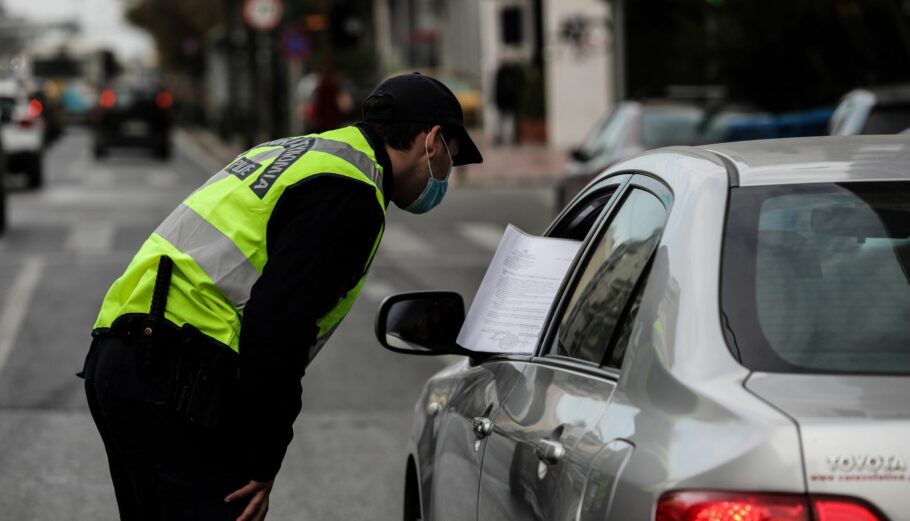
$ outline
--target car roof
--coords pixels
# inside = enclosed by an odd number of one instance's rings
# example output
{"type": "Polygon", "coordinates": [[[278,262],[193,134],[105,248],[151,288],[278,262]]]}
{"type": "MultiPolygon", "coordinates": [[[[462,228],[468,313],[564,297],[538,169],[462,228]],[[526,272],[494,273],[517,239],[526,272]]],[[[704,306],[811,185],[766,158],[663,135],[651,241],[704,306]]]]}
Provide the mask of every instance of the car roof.
{"type": "Polygon", "coordinates": [[[754,185],[893,180],[910,180],[910,135],[878,135],[874,136],[834,136],[748,141],[700,146],[696,148],[720,157],[725,163],[733,185],[749,186],[754,185]]]}

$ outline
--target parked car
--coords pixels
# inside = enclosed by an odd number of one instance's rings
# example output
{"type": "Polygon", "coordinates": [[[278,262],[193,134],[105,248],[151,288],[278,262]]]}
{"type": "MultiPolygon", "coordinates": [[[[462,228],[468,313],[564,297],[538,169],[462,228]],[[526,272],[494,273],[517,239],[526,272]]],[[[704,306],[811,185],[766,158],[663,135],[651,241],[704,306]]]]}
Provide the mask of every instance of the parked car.
{"type": "Polygon", "coordinates": [[[95,108],[91,116],[94,133],[93,151],[96,158],[102,158],[108,155],[110,149],[114,147],[140,147],[149,148],[159,159],[169,159],[171,152],[171,134],[173,97],[167,90],[152,88],[126,83],[120,83],[102,90],[95,108]]]}
{"type": "Polygon", "coordinates": [[[25,174],[27,188],[39,188],[43,182],[43,158],[45,139],[45,124],[43,116],[43,106],[37,101],[28,97],[25,90],[17,79],[1,79],[0,84],[0,127],[6,155],[8,171],[25,174]]]}
{"type": "Polygon", "coordinates": [[[520,355],[475,352],[455,342],[465,315],[461,296],[450,291],[394,295],[381,304],[375,330],[380,343],[394,351],[424,355],[453,354],[465,356],[429,379],[417,403],[405,461],[405,520],[609,520],[613,521],[742,520],[907,520],[910,442],[910,218],[910,136],[859,136],[786,139],[655,150],[615,165],[586,187],[552,223],[545,236],[584,240],[544,323],[534,352],[520,355]]]}
{"type": "Polygon", "coordinates": [[[896,134],[910,129],[910,85],[897,85],[893,86],[864,89],[856,89],[846,94],[839,103],[831,120],[829,128],[831,135],[882,134],[896,134]]]}
{"type": "MultiPolygon", "coordinates": [[[[594,127],[580,147],[571,151],[569,162],[556,187],[556,204],[558,209],[562,208],[586,185],[605,168],[619,161],[629,158],[649,149],[674,145],[698,145],[721,142],[729,140],[730,128],[738,123],[752,122],[756,116],[764,116],[744,107],[729,107],[718,110],[710,109],[703,105],[691,102],[664,100],[622,101],[602,120],[594,127]]],[[[738,136],[754,137],[754,133],[746,134],[746,129],[740,129],[738,136]]],[[[766,134],[758,137],[771,137],[766,134]]]]}
{"type": "Polygon", "coordinates": [[[7,217],[7,191],[6,184],[7,178],[6,155],[3,149],[2,138],[2,132],[0,132],[0,235],[2,235],[6,230],[8,220],[7,217]]]}

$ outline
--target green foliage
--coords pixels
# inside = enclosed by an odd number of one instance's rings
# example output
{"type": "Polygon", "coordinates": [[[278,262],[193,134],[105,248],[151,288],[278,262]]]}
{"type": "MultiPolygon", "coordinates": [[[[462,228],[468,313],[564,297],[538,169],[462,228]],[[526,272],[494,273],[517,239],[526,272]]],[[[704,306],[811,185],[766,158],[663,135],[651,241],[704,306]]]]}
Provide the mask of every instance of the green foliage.
{"type": "Polygon", "coordinates": [[[186,71],[198,67],[198,56],[194,51],[193,46],[201,45],[202,36],[209,30],[225,20],[225,11],[224,0],[133,0],[126,11],[126,19],[137,27],[147,30],[155,41],[164,69],[186,71]]]}

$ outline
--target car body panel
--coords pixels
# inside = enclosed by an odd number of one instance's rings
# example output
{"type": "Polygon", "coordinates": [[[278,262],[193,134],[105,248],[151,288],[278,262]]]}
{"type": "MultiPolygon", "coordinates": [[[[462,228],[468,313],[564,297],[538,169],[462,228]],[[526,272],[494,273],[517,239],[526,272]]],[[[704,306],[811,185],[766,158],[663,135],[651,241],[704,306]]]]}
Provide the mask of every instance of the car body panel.
{"type": "Polygon", "coordinates": [[[748,381],[747,388],[794,419],[799,424],[805,461],[805,468],[808,490],[813,493],[858,496],[873,504],[892,520],[903,519],[910,508],[910,494],[906,493],[910,475],[907,465],[910,455],[910,379],[902,377],[851,375],[789,374],[756,373],[748,381]]]}
{"type": "Polygon", "coordinates": [[[412,452],[415,456],[424,515],[428,518],[443,521],[477,520],[477,488],[479,484],[485,444],[484,440],[478,440],[471,426],[474,418],[497,413],[500,404],[517,382],[520,373],[508,360],[499,360],[473,365],[466,360],[449,366],[429,380],[415,408],[415,420],[412,430],[412,452]],[[446,432],[445,437],[437,438],[438,432],[446,432]]]}
{"type": "Polygon", "coordinates": [[[805,183],[869,181],[903,179],[910,171],[910,135],[889,135],[885,136],[869,136],[802,138],[770,140],[712,145],[697,148],[715,153],[727,158],[735,164],[738,172],[740,186],[805,183]]]}
{"type": "MultiPolygon", "coordinates": [[[[515,365],[521,368],[521,375],[514,389],[493,419],[495,427],[485,449],[479,499],[479,520],[549,520],[566,509],[564,501],[574,501],[575,494],[564,494],[554,497],[563,474],[585,474],[591,459],[575,457],[574,448],[587,430],[603,413],[615,387],[615,381],[592,378],[588,375],[556,366],[537,363],[515,365]],[[560,444],[566,455],[549,465],[543,462],[535,455],[535,447],[544,440],[560,444]]],[[[583,488],[583,480],[578,487],[583,488]]]]}

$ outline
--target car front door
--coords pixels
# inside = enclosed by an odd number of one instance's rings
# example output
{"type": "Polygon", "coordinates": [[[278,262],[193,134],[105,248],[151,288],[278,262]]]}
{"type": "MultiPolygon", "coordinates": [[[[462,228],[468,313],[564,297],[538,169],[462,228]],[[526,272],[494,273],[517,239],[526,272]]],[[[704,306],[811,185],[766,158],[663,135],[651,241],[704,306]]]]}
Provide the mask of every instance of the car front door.
{"type": "MultiPolygon", "coordinates": [[[[429,414],[438,416],[431,424],[437,433],[435,445],[430,491],[424,502],[428,507],[425,513],[428,519],[443,521],[475,521],[477,517],[477,497],[482,461],[493,416],[497,416],[502,404],[520,379],[531,355],[518,356],[494,356],[479,363],[473,362],[459,372],[457,379],[453,380],[451,392],[439,393],[447,398],[437,400],[431,397],[427,405],[429,414]]],[[[594,226],[605,207],[615,200],[618,190],[631,176],[619,175],[599,183],[576,203],[557,218],[551,231],[561,237],[582,240],[594,226]]]]}
{"type": "Polygon", "coordinates": [[[672,199],[669,189],[654,179],[637,173],[621,190],[616,191],[589,236],[557,299],[536,356],[525,364],[511,393],[491,419],[494,425],[484,451],[477,516],[481,521],[576,519],[589,471],[595,460],[627,457],[630,447],[620,440],[605,440],[604,444],[579,443],[604,413],[616,386],[628,336],[628,325],[637,310],[637,300],[666,221],[672,199]]]}

